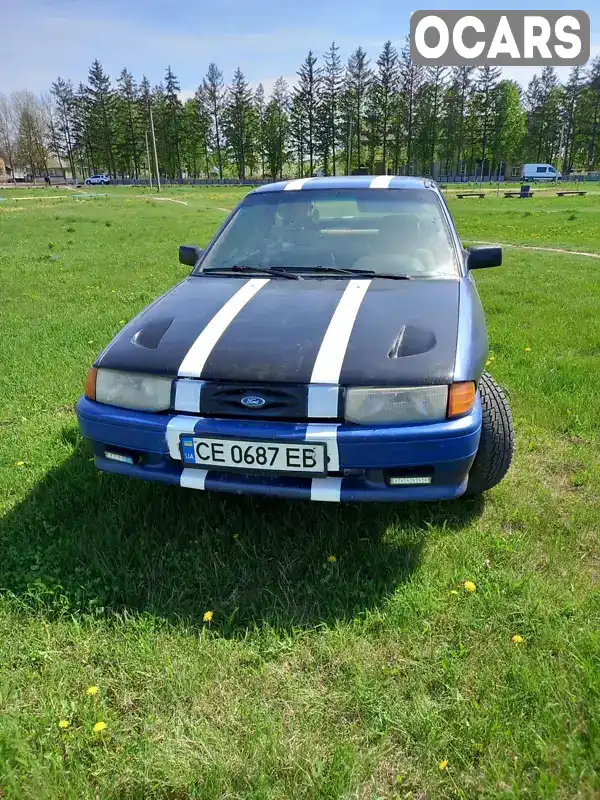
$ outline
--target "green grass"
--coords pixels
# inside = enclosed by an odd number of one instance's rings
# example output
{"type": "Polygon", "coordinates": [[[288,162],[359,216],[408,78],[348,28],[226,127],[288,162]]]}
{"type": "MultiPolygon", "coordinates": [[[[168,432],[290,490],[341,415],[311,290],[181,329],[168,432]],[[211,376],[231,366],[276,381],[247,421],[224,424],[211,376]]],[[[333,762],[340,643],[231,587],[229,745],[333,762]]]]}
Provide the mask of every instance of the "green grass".
{"type": "MultiPolygon", "coordinates": [[[[429,505],[340,507],[237,498],[141,484],[96,472],[77,429],[73,408],[90,362],[126,320],[185,274],[175,250],[180,242],[206,242],[242,189],[169,189],[164,195],[187,203],[156,202],[147,190],[109,188],[105,198],[72,199],[44,189],[45,200],[25,200],[32,190],[3,191],[0,220],[0,797],[29,799],[258,798],[594,798],[600,794],[600,680],[599,674],[600,385],[600,262],[577,256],[507,249],[504,268],[476,276],[489,321],[493,374],[510,392],[517,433],[517,458],[506,480],[483,499],[429,505]],[[475,581],[475,593],[464,591],[464,580],[475,581]],[[107,722],[104,733],[92,732],[97,721],[107,722]]],[[[460,200],[448,196],[464,239],[572,247],[600,252],[600,197],[460,200]]]]}

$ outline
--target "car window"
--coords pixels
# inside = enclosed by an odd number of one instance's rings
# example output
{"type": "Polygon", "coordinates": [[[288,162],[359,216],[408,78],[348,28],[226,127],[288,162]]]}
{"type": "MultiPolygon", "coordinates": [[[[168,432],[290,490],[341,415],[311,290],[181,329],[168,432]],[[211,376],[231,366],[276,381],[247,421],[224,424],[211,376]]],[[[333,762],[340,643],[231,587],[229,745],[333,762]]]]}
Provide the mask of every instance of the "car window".
{"type": "Polygon", "coordinates": [[[537,167],[537,173],[545,173],[547,170],[548,169],[544,166],[542,167],[537,167]]]}
{"type": "Polygon", "coordinates": [[[394,274],[406,274],[416,277],[456,276],[458,268],[457,258],[447,221],[436,193],[425,189],[384,189],[280,191],[252,194],[247,197],[208,252],[199,269],[231,267],[236,264],[258,267],[311,268],[322,266],[369,270],[394,274]]]}

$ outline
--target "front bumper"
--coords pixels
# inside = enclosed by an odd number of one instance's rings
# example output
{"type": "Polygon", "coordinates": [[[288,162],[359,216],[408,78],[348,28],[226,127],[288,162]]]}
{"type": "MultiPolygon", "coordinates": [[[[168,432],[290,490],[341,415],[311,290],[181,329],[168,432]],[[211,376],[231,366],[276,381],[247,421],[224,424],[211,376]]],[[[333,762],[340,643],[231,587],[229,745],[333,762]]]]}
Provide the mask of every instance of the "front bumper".
{"type": "Polygon", "coordinates": [[[479,399],[472,413],[459,419],[432,424],[369,427],[347,424],[296,423],[261,420],[207,418],[177,414],[158,414],[125,410],[81,398],[77,405],[77,415],[83,436],[91,442],[96,466],[103,471],[192,488],[247,494],[330,501],[360,502],[365,501],[395,502],[453,499],[465,492],[470,468],[477,452],[481,428],[481,410],[479,399]],[[327,443],[330,474],[325,478],[303,478],[216,472],[183,466],[179,450],[179,436],[184,433],[191,433],[271,440],[323,441],[327,443]],[[430,485],[390,486],[387,481],[388,472],[395,470],[433,471],[430,485]],[[128,464],[106,458],[105,451],[112,448],[137,455],[137,464],[128,464]],[[360,474],[347,475],[349,470],[360,474]]]}

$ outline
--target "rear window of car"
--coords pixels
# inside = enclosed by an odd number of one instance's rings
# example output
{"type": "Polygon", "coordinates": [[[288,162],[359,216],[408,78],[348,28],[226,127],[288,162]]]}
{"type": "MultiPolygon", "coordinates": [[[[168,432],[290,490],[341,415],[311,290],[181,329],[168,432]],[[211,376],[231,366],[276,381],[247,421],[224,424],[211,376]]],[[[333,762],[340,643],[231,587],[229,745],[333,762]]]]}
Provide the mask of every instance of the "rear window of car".
{"type": "Polygon", "coordinates": [[[246,198],[207,254],[200,268],[224,268],[242,264],[255,267],[304,268],[327,266],[426,277],[456,276],[458,272],[457,256],[448,223],[436,193],[426,189],[332,189],[267,192],[252,194],[246,198]]]}

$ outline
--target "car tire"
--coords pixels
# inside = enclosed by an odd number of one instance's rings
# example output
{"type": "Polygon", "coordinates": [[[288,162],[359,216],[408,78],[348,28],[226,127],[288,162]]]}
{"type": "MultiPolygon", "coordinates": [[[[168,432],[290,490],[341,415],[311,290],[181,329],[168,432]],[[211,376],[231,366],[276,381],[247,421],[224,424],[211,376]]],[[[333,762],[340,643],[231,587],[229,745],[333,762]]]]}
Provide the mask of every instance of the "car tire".
{"type": "Polygon", "coordinates": [[[514,430],[512,416],[504,391],[489,374],[484,372],[479,385],[482,413],[482,425],[479,447],[469,474],[466,495],[477,495],[492,488],[504,478],[511,464],[514,448],[514,430]]]}

